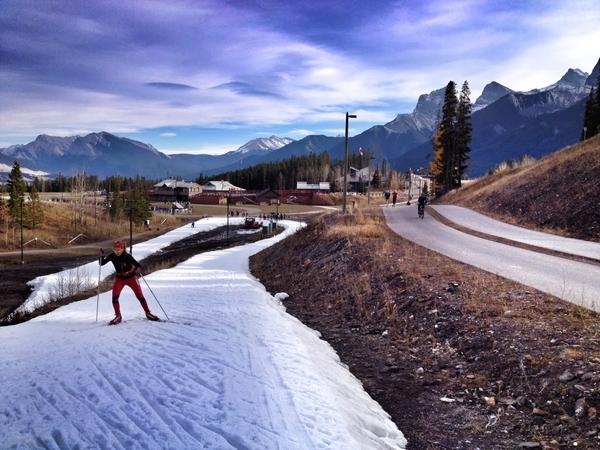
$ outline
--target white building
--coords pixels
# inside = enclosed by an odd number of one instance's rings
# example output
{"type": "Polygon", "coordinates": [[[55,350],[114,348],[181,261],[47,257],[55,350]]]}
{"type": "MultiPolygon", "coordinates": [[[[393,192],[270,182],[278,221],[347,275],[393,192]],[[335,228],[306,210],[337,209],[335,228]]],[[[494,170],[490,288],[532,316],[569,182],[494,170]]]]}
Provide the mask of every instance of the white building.
{"type": "Polygon", "coordinates": [[[202,186],[202,190],[205,192],[216,191],[245,191],[245,189],[235,186],[227,181],[223,180],[213,180],[215,181],[210,181],[202,186]]]}
{"type": "Polygon", "coordinates": [[[303,181],[299,181],[298,180],[296,189],[299,190],[317,190],[330,192],[330,183],[328,182],[322,182],[311,184],[307,182],[303,181]]]}
{"type": "Polygon", "coordinates": [[[154,200],[161,201],[188,201],[191,196],[196,195],[202,192],[202,188],[199,184],[192,182],[187,182],[180,180],[170,179],[166,179],[154,185],[153,196],[154,200]]]}

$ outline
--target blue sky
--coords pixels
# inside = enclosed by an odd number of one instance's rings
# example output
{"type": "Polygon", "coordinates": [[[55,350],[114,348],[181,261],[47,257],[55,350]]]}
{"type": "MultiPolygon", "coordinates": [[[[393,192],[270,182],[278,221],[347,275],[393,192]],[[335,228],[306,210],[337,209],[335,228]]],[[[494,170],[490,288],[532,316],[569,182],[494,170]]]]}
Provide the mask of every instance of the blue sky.
{"type": "Polygon", "coordinates": [[[391,1],[308,1],[260,0],[251,1],[165,0],[0,0],[0,147],[32,141],[40,133],[62,136],[107,131],[149,143],[165,153],[221,153],[238,148],[250,139],[274,134],[298,139],[310,134],[342,135],[346,110],[359,116],[351,122],[351,135],[393,119],[398,113],[411,112],[419,95],[443,87],[451,79],[459,83],[469,80],[473,102],[487,83],[494,80],[516,90],[528,90],[554,83],[571,67],[590,72],[600,55],[600,0],[544,1],[423,0],[391,1]]]}

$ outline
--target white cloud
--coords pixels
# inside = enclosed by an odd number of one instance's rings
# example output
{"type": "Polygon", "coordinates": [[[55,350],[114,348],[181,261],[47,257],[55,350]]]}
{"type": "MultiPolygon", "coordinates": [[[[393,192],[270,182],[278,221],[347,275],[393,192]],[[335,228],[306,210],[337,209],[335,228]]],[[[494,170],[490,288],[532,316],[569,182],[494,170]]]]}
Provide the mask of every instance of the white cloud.
{"type": "Polygon", "coordinates": [[[214,155],[218,155],[223,154],[237,149],[244,144],[237,143],[231,143],[233,144],[213,145],[200,145],[196,146],[164,148],[159,148],[160,151],[166,154],[193,154],[197,155],[201,154],[214,155]]]}
{"type": "Polygon", "coordinates": [[[173,132],[164,132],[159,134],[161,135],[159,136],[164,137],[173,137],[177,136],[177,134],[173,132]]]}

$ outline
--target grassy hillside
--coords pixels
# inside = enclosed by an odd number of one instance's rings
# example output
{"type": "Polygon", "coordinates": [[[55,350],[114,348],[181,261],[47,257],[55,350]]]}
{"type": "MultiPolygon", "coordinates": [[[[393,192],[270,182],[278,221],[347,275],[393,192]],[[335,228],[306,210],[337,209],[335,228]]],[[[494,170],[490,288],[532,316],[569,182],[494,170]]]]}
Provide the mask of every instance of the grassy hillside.
{"type": "Polygon", "coordinates": [[[515,168],[506,168],[488,176],[482,178],[472,184],[445,196],[440,200],[444,203],[451,203],[467,206],[504,221],[524,226],[582,239],[600,241],[600,135],[596,137],[554,153],[538,161],[534,161],[515,168]]]}

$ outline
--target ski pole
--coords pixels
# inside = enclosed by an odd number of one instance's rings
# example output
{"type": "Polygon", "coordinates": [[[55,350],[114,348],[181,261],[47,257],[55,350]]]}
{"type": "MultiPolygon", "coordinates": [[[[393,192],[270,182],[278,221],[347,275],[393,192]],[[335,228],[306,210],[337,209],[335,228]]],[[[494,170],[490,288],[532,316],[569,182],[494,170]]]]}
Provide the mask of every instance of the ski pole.
{"type": "Polygon", "coordinates": [[[97,289],[97,296],[96,315],[96,322],[98,322],[98,318],[99,300],[100,280],[101,278],[101,256],[99,259],[99,271],[97,289]]]}
{"type": "Polygon", "coordinates": [[[144,276],[140,273],[140,275],[143,280],[146,284],[148,288],[152,294],[158,304],[165,315],[166,319],[170,321],[170,320],[167,314],[163,308],[161,304],[149,285],[146,280],[144,276]]]}

